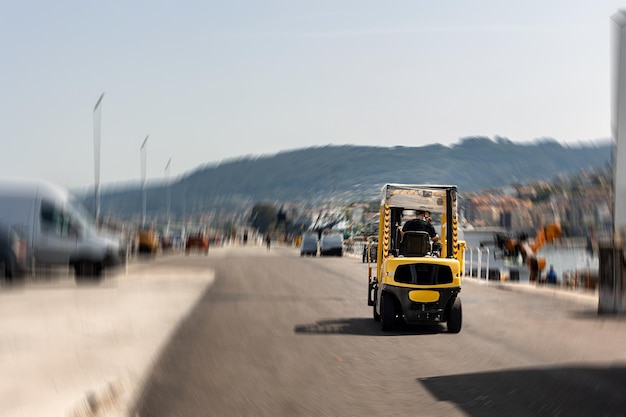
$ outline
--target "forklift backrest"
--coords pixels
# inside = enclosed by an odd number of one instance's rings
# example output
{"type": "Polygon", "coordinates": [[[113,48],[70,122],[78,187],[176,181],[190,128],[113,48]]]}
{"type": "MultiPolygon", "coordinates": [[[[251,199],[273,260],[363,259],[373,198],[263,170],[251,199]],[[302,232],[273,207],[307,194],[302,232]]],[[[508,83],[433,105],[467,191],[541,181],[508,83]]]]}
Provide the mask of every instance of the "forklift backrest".
{"type": "Polygon", "coordinates": [[[415,256],[419,257],[424,256],[431,252],[430,237],[428,233],[423,231],[406,231],[403,235],[400,245],[399,255],[404,256],[415,256]]]}

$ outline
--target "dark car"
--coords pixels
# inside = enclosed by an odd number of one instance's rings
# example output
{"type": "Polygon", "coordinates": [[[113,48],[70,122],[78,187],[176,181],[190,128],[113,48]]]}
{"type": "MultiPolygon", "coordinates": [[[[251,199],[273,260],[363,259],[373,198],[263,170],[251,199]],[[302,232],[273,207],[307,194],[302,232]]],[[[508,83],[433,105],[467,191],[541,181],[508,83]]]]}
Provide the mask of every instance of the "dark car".
{"type": "Polygon", "coordinates": [[[342,235],[338,234],[326,234],[322,236],[320,243],[320,256],[337,256],[341,257],[343,253],[343,239],[342,235]]]}
{"type": "Polygon", "coordinates": [[[196,234],[192,234],[188,236],[186,241],[185,248],[185,254],[188,255],[193,248],[199,252],[203,252],[206,255],[208,255],[209,249],[209,240],[208,236],[202,233],[198,233],[196,234]]]}
{"type": "Polygon", "coordinates": [[[307,233],[303,234],[300,246],[300,255],[303,256],[309,255],[312,256],[316,256],[318,249],[318,238],[317,234],[313,233],[307,233]]]}

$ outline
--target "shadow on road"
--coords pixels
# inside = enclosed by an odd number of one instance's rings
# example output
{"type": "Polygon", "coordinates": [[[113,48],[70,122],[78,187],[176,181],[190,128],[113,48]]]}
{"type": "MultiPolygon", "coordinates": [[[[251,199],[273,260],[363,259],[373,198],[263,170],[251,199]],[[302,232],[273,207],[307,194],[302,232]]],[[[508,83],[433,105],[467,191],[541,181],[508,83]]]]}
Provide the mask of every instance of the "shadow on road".
{"type": "Polygon", "coordinates": [[[617,313],[598,313],[598,308],[592,309],[587,309],[579,311],[574,311],[570,314],[573,318],[578,319],[605,321],[626,322],[626,315],[621,314],[617,313]]]}
{"type": "Polygon", "coordinates": [[[376,336],[397,336],[420,335],[436,334],[445,332],[445,327],[440,325],[410,326],[403,324],[399,324],[395,330],[383,332],[380,328],[380,324],[371,318],[357,317],[359,318],[345,318],[321,320],[311,324],[296,325],[294,328],[294,333],[299,334],[338,334],[353,335],[376,336]]]}
{"type": "Polygon", "coordinates": [[[570,367],[554,367],[538,369],[529,369],[507,370],[483,373],[456,375],[416,379],[440,401],[452,402],[470,416],[478,417],[525,416],[624,416],[626,411],[626,398],[623,394],[626,387],[626,368],[621,366],[593,367],[574,366],[570,367]]]}
{"type": "Polygon", "coordinates": [[[0,283],[0,295],[5,294],[11,294],[42,290],[51,291],[65,291],[69,289],[74,289],[78,290],[85,289],[105,289],[118,288],[117,276],[106,274],[98,279],[86,279],[77,282],[73,275],[44,275],[15,277],[9,282],[5,281],[0,283]]]}

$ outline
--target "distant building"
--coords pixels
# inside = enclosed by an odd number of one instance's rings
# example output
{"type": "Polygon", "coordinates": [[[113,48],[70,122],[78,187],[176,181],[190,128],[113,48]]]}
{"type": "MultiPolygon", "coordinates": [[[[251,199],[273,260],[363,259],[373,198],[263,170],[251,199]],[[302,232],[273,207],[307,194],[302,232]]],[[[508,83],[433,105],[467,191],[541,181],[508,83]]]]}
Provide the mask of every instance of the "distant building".
{"type": "Polygon", "coordinates": [[[524,229],[532,225],[532,220],[530,214],[531,205],[529,201],[513,197],[501,195],[495,196],[491,194],[486,196],[477,196],[469,199],[464,208],[467,221],[475,227],[503,227],[513,229],[524,229]]]}

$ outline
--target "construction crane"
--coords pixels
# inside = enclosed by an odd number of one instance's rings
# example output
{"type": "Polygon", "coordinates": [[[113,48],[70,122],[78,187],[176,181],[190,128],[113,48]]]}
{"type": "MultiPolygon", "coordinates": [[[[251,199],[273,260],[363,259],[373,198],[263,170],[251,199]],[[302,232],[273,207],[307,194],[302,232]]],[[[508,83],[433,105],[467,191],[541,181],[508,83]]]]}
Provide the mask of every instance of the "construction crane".
{"type": "Polygon", "coordinates": [[[512,238],[503,234],[497,233],[495,236],[496,247],[503,251],[503,257],[516,259],[521,255],[523,261],[528,265],[530,273],[530,281],[532,282],[538,279],[546,264],[546,258],[536,256],[537,252],[547,243],[552,243],[562,236],[562,228],[560,223],[551,223],[538,229],[534,241],[530,242],[526,234],[521,234],[516,238],[512,238]]]}

